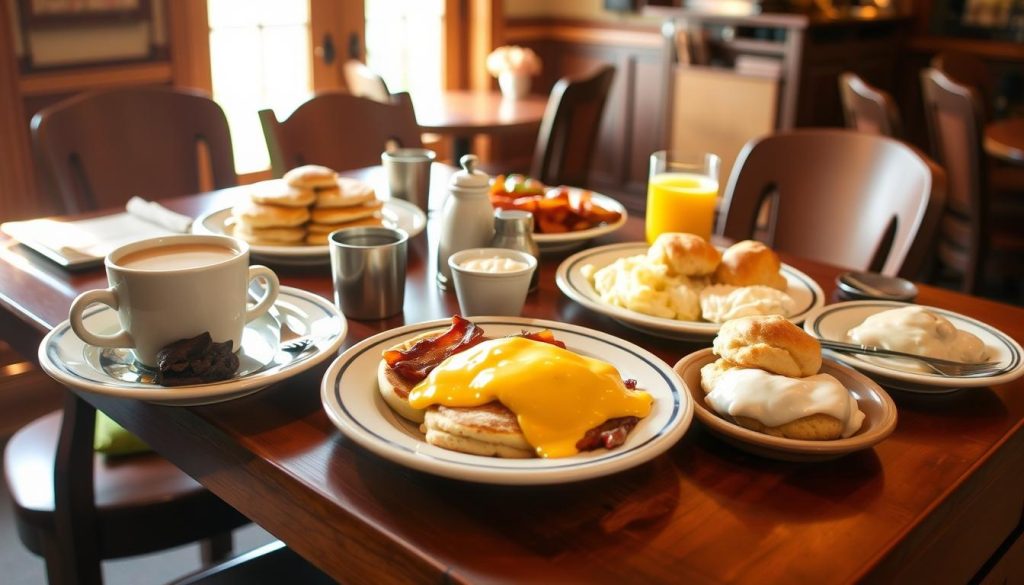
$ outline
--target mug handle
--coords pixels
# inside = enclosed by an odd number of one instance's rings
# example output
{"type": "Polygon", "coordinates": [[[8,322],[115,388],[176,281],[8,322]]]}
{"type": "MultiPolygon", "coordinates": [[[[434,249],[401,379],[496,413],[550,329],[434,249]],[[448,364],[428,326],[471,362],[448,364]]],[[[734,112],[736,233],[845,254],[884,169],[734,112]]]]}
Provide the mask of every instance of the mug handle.
{"type": "Polygon", "coordinates": [[[270,268],[260,265],[254,265],[249,267],[249,273],[247,283],[251,283],[256,278],[261,276],[265,278],[267,283],[265,292],[262,297],[255,306],[246,311],[246,323],[266,313],[277,299],[279,292],[279,280],[277,276],[270,268]]]}
{"type": "Polygon", "coordinates": [[[110,335],[101,335],[93,333],[86,328],[83,319],[83,314],[88,307],[97,303],[107,305],[116,311],[119,306],[119,302],[112,288],[88,291],[80,295],[73,301],[69,313],[69,319],[72,329],[78,337],[88,344],[99,347],[124,347],[131,348],[135,346],[135,342],[129,333],[122,329],[118,333],[110,335]]]}

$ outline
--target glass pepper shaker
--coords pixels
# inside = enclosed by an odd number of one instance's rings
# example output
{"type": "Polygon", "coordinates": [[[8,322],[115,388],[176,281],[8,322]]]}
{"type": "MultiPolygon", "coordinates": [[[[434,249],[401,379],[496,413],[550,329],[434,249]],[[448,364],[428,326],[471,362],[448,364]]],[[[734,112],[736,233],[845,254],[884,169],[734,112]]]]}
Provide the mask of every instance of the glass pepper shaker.
{"type": "MultiPolygon", "coordinates": [[[[494,236],[491,242],[492,247],[518,250],[529,254],[540,260],[540,255],[538,246],[533,238],[533,214],[527,211],[498,209],[494,213],[494,236]]],[[[540,269],[534,271],[531,281],[529,291],[535,291],[538,285],[540,269]]]]}

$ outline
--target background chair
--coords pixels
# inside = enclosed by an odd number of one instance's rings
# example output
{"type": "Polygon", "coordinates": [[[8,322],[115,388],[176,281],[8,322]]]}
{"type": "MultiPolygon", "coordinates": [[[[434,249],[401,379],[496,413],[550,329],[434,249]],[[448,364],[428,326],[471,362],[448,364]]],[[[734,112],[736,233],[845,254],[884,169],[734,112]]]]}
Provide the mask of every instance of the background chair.
{"type": "Polygon", "coordinates": [[[992,214],[990,208],[989,166],[982,145],[985,115],[980,96],[974,88],[958,83],[937,69],[926,69],[921,74],[922,86],[933,156],[945,167],[949,181],[949,197],[939,233],[938,257],[943,265],[962,276],[961,285],[962,291],[974,294],[980,292],[988,264],[1006,273],[1024,274],[1024,236],[1020,235],[1020,215],[1015,218],[1006,213],[992,214]],[[1000,261],[993,261],[993,254],[1001,255],[1000,261]]]}
{"type": "Polygon", "coordinates": [[[541,124],[529,175],[548,185],[563,184],[577,186],[586,186],[604,108],[615,73],[615,67],[605,64],[586,76],[559,79],[552,89],[541,124]]]}
{"type": "Polygon", "coordinates": [[[380,155],[391,143],[401,147],[421,147],[422,143],[411,100],[406,93],[395,94],[391,103],[383,103],[341,92],[319,93],[298,107],[288,118],[279,121],[272,110],[261,110],[259,114],[270,155],[272,172],[275,177],[280,177],[289,169],[306,164],[319,164],[338,170],[354,169],[380,164],[380,155]]]}
{"type": "Polygon", "coordinates": [[[391,93],[388,89],[384,79],[361,61],[354,59],[350,59],[343,64],[343,73],[346,85],[350,93],[358,97],[364,97],[382,103],[390,103],[392,99],[391,93]]]}
{"type": "Polygon", "coordinates": [[[914,278],[921,271],[932,248],[935,231],[945,200],[943,171],[912,148],[890,138],[842,130],[798,130],[753,140],[745,146],[737,159],[724,194],[717,233],[736,240],[753,237],[761,206],[767,201],[770,209],[766,242],[778,250],[835,265],[914,278]]]}
{"type": "Polygon", "coordinates": [[[892,97],[887,93],[868,84],[856,74],[846,72],[839,76],[839,90],[845,118],[846,127],[863,132],[896,138],[900,138],[903,133],[899,112],[892,97]]]}
{"type": "Polygon", "coordinates": [[[32,139],[38,161],[47,179],[52,196],[70,213],[122,205],[133,195],[151,198],[161,198],[201,192],[207,187],[222,188],[237,185],[229,130],[223,111],[215,102],[199,92],[166,88],[131,88],[83,93],[40,111],[31,119],[32,139]],[[212,185],[202,184],[203,168],[209,168],[212,185]]]}

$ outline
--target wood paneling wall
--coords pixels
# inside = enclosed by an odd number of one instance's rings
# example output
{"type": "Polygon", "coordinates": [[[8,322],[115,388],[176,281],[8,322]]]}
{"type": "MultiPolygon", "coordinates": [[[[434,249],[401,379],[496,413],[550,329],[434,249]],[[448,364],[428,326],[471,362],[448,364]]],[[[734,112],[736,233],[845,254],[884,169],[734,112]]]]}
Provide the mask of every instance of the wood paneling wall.
{"type": "Polygon", "coordinates": [[[661,66],[661,36],[656,26],[645,27],[633,26],[618,27],[611,25],[549,20],[509,20],[505,27],[505,43],[532,47],[542,59],[544,69],[540,77],[534,81],[534,92],[548,92],[559,77],[585,73],[602,63],[614,64],[616,75],[605,110],[590,175],[590,187],[619,198],[632,211],[643,211],[649,155],[662,147],[663,128],[666,123],[660,110],[665,81],[661,66]]]}
{"type": "Polygon", "coordinates": [[[5,104],[0,109],[0,174],[0,221],[25,218],[36,214],[37,209],[45,208],[37,198],[37,189],[31,152],[28,127],[25,122],[26,117],[19,90],[19,72],[12,32],[11,15],[6,5],[0,5],[0,103],[5,104]]]}

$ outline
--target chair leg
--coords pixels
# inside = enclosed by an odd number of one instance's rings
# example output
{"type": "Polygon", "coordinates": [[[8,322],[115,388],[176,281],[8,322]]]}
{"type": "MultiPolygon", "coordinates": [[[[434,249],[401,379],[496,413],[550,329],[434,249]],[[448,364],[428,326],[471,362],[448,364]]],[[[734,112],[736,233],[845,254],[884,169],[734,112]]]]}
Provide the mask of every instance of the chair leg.
{"type": "Polygon", "coordinates": [[[211,537],[200,542],[201,556],[202,565],[208,565],[221,562],[227,559],[231,554],[233,550],[233,536],[230,531],[224,533],[218,534],[211,537]]]}

